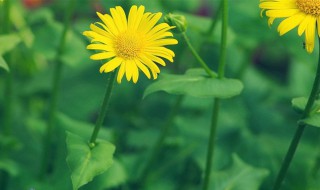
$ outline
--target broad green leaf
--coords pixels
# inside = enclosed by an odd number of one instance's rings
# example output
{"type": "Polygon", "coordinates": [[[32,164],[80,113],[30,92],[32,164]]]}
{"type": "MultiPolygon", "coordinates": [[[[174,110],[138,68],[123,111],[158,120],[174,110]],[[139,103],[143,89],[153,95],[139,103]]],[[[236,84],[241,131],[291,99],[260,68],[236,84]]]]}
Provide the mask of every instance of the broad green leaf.
{"type": "Polygon", "coordinates": [[[8,72],[10,71],[8,64],[6,62],[2,56],[0,54],[0,68],[2,68],[8,72]]]}
{"type": "Polygon", "coordinates": [[[0,35],[0,55],[4,55],[6,53],[10,51],[21,41],[19,36],[16,34],[9,34],[7,35],[0,35]]]}
{"type": "Polygon", "coordinates": [[[88,142],[80,137],[74,134],[67,132],[67,141],[66,139],[68,153],[67,158],[67,162],[72,172],[71,177],[73,186],[73,190],[75,190],[93,180],[94,177],[103,173],[112,165],[113,161],[113,156],[115,149],[114,145],[106,141],[99,140],[94,148],[90,148],[88,142]]]}
{"type": "Polygon", "coordinates": [[[177,95],[181,94],[204,98],[210,97],[225,98],[229,98],[240,94],[243,88],[241,81],[234,79],[229,79],[225,78],[221,79],[215,78],[209,78],[207,74],[201,69],[189,69],[184,75],[162,74],[160,79],[152,84],[146,89],[144,93],[144,97],[152,93],[159,91],[164,91],[171,94],[177,94],[177,95]]]}
{"type": "Polygon", "coordinates": [[[311,126],[316,127],[320,127],[320,109],[319,112],[314,113],[307,117],[306,119],[300,121],[311,126]]]}
{"type": "Polygon", "coordinates": [[[258,190],[264,179],[268,176],[269,172],[268,170],[260,168],[256,168],[245,163],[236,155],[234,155],[233,158],[233,165],[229,168],[225,170],[216,172],[214,172],[211,179],[212,189],[227,190],[242,190],[247,189],[254,190],[258,190]]]}

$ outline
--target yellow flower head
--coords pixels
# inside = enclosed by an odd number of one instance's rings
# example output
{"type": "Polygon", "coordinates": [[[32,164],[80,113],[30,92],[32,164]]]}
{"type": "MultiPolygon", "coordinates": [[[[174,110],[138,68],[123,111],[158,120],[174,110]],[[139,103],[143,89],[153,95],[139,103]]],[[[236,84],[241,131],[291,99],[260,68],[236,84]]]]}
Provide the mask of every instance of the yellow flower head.
{"type": "Polygon", "coordinates": [[[260,0],[260,5],[258,6],[262,9],[261,14],[266,9],[266,16],[270,17],[269,18],[268,23],[270,26],[276,18],[286,18],[278,25],[278,32],[282,35],[286,33],[296,27],[298,27],[298,35],[300,36],[305,32],[305,46],[308,53],[312,53],[314,47],[316,24],[317,26],[317,32],[320,37],[320,31],[319,27],[320,21],[320,0],[260,0]]]}
{"type": "Polygon", "coordinates": [[[132,6],[127,17],[122,7],[118,6],[110,9],[111,15],[97,12],[97,14],[102,21],[90,25],[91,31],[86,31],[82,34],[92,39],[91,44],[87,46],[87,49],[100,50],[101,52],[95,54],[90,57],[93,60],[97,60],[110,59],[100,67],[100,72],[110,72],[119,67],[117,78],[117,82],[120,83],[125,73],[128,82],[132,79],[135,84],[138,80],[140,70],[150,79],[152,74],[153,78],[156,79],[160,70],[157,64],[164,66],[166,65],[163,57],[173,63],[174,52],[163,46],[168,45],[178,44],[177,39],[169,38],[173,36],[169,30],[173,28],[166,23],[157,24],[163,13],[155,13],[145,12],[145,6],[132,6]]]}

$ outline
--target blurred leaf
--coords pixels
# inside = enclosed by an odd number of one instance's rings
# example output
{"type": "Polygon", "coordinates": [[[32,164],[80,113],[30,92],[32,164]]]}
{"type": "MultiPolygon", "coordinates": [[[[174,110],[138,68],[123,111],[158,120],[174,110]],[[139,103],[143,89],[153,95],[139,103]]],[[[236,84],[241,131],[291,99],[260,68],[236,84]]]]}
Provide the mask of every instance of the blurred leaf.
{"type": "Polygon", "coordinates": [[[2,56],[0,54],[0,68],[2,68],[8,72],[10,71],[8,64],[6,62],[2,56]]]}
{"type": "Polygon", "coordinates": [[[34,45],[33,47],[35,51],[43,56],[47,59],[49,60],[53,59],[56,54],[56,50],[58,46],[60,39],[62,31],[62,24],[58,22],[52,21],[48,22],[42,23],[34,29],[34,34],[36,37],[34,41],[34,45]]]}
{"type": "Polygon", "coordinates": [[[0,151],[1,149],[10,150],[17,150],[22,147],[22,145],[20,141],[14,136],[8,136],[0,134],[0,151]]]}
{"type": "Polygon", "coordinates": [[[181,94],[204,98],[209,97],[225,98],[229,98],[240,94],[243,88],[241,81],[234,79],[229,79],[225,78],[221,79],[215,78],[209,78],[205,72],[201,69],[190,69],[184,75],[162,74],[160,79],[152,84],[146,89],[144,93],[144,97],[152,93],[159,91],[164,91],[171,94],[181,94]]]}
{"type": "Polygon", "coordinates": [[[74,134],[67,132],[67,140],[66,140],[68,152],[67,161],[72,173],[71,176],[73,186],[73,190],[75,190],[91,181],[94,177],[103,173],[112,165],[113,161],[113,155],[115,150],[115,146],[110,143],[106,141],[98,140],[95,147],[90,149],[88,142],[80,137],[74,134]]]}
{"type": "Polygon", "coordinates": [[[212,178],[212,182],[211,184],[215,187],[211,189],[228,190],[244,190],[242,189],[258,190],[264,179],[269,173],[269,171],[265,169],[257,168],[251,166],[246,164],[236,155],[234,155],[233,158],[233,164],[229,169],[222,171],[214,172],[212,178]]]}
{"type": "Polygon", "coordinates": [[[0,45],[1,43],[0,50],[0,55],[3,55],[8,52],[12,50],[20,41],[20,37],[16,34],[10,34],[6,35],[0,35],[0,45]]]}
{"type": "Polygon", "coordinates": [[[0,161],[0,170],[3,170],[7,172],[12,176],[16,176],[19,172],[19,168],[17,164],[11,159],[5,158],[1,158],[0,161]]]}
{"type": "Polygon", "coordinates": [[[293,98],[291,102],[294,109],[296,111],[300,113],[302,113],[304,110],[307,103],[308,99],[304,97],[300,97],[298,98],[293,98]]]}
{"type": "Polygon", "coordinates": [[[86,48],[85,44],[82,39],[78,36],[77,36],[75,32],[71,31],[68,31],[67,35],[66,40],[64,51],[61,57],[62,61],[66,64],[76,67],[78,67],[81,62],[86,59],[89,59],[89,53],[86,48]]]}

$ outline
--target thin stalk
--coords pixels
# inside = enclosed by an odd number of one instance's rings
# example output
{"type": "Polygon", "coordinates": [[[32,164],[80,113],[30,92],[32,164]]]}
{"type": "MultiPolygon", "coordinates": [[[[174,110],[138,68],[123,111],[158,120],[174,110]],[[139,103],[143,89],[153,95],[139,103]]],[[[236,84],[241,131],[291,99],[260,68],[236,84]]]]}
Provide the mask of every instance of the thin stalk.
{"type": "Polygon", "coordinates": [[[203,68],[207,73],[210,77],[214,78],[216,77],[215,75],[210,69],[200,56],[194,48],[191,43],[185,32],[183,33],[182,34],[182,35],[189,48],[196,59],[203,68]]]}
{"type": "Polygon", "coordinates": [[[222,23],[221,36],[220,53],[219,62],[218,73],[218,77],[223,79],[224,75],[226,61],[227,43],[227,35],[228,17],[228,0],[223,0],[223,2],[221,3],[223,7],[222,14],[222,23]]]}
{"type": "Polygon", "coordinates": [[[206,162],[205,173],[203,184],[203,190],[209,190],[211,171],[213,158],[215,146],[215,140],[217,128],[218,119],[220,106],[220,100],[219,98],[215,98],[213,107],[211,123],[210,133],[208,145],[206,162]]]}
{"type": "MultiPolygon", "coordinates": [[[[298,146],[302,135],[306,126],[306,124],[299,122],[298,126],[295,133],[282,164],[282,165],[275,182],[274,185],[273,190],[277,190],[280,188],[283,181],[285,177],[292,160],[296,150],[298,146]]],[[[302,120],[308,117],[311,111],[313,105],[316,99],[319,92],[320,84],[320,47],[319,49],[319,53],[318,64],[316,74],[311,92],[309,96],[307,104],[303,113],[301,117],[301,121],[302,120]]],[[[319,42],[320,45],[320,38],[318,38],[319,42]]]]}
{"type": "Polygon", "coordinates": [[[54,62],[56,63],[54,69],[52,89],[52,93],[49,110],[48,117],[48,122],[47,126],[46,133],[43,143],[43,153],[40,177],[44,177],[44,176],[50,169],[50,161],[54,155],[51,148],[52,146],[53,137],[55,121],[57,110],[57,105],[61,79],[62,75],[63,64],[61,60],[61,56],[63,52],[65,47],[67,31],[69,30],[70,26],[71,19],[73,12],[75,6],[76,0],[69,0],[68,8],[67,6],[66,11],[66,15],[64,21],[64,27],[61,36],[59,44],[55,57],[54,62]]]}
{"type": "MultiPolygon", "coordinates": [[[[218,122],[218,119],[220,107],[220,99],[215,97],[214,102],[212,116],[210,133],[208,145],[207,156],[205,171],[205,174],[203,184],[203,190],[208,190],[210,185],[210,179],[212,166],[213,156],[214,158],[215,141],[218,122]]],[[[228,0],[222,0],[221,5],[222,3],[222,24],[220,53],[218,71],[218,78],[224,78],[224,73],[226,61],[226,52],[227,36],[228,14],[228,0]]]]}
{"type": "Polygon", "coordinates": [[[109,77],[107,87],[104,98],[99,115],[96,122],[95,127],[93,131],[92,135],[89,142],[90,147],[93,148],[95,145],[97,137],[104,120],[107,110],[109,102],[111,96],[114,83],[116,72],[117,71],[112,71],[114,72],[111,72],[109,77]]]}
{"type": "Polygon", "coordinates": [[[165,140],[171,128],[173,121],[177,114],[179,110],[184,97],[183,95],[180,95],[177,99],[171,111],[167,120],[162,128],[162,129],[161,133],[154,146],[150,155],[150,156],[147,161],[144,168],[143,169],[140,176],[138,178],[138,182],[140,182],[140,180],[146,180],[147,176],[148,176],[149,170],[151,166],[154,162],[158,156],[161,151],[162,148],[165,140]]]}

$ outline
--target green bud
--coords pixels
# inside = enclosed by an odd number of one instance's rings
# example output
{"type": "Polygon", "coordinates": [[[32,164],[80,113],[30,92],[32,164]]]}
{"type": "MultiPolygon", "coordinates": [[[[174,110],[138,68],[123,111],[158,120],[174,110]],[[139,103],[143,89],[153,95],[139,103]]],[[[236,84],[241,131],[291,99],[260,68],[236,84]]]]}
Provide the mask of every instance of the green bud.
{"type": "Polygon", "coordinates": [[[175,26],[175,28],[171,30],[173,31],[171,32],[178,33],[182,33],[186,31],[187,25],[186,18],[182,15],[177,15],[169,13],[170,14],[168,14],[164,17],[164,21],[167,23],[171,26],[175,26]]]}

